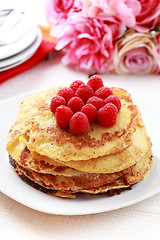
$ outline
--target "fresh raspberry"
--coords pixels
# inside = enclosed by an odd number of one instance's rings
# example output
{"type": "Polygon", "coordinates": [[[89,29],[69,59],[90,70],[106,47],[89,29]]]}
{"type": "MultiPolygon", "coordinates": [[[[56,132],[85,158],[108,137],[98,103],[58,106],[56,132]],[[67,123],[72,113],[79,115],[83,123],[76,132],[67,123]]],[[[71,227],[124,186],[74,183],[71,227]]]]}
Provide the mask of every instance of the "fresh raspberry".
{"type": "Polygon", "coordinates": [[[65,88],[61,88],[58,92],[57,95],[62,96],[66,101],[66,102],[70,101],[68,100],[74,96],[74,93],[72,89],[68,87],[63,87],[65,88]]]}
{"type": "Polygon", "coordinates": [[[55,113],[56,121],[59,127],[68,127],[72,116],[73,116],[73,113],[71,109],[70,108],[63,105],[62,105],[58,107],[57,108],[55,113]]]}
{"type": "Polygon", "coordinates": [[[79,86],[83,84],[84,84],[84,82],[80,80],[76,80],[73,82],[72,83],[70,86],[70,87],[74,92],[75,93],[79,86]]]}
{"type": "Polygon", "coordinates": [[[120,111],[121,107],[121,102],[118,96],[115,95],[111,95],[105,99],[104,102],[105,106],[107,103],[112,103],[117,107],[118,113],[120,111]]]}
{"type": "Polygon", "coordinates": [[[79,135],[87,133],[89,129],[89,122],[87,117],[84,113],[80,112],[76,112],[72,117],[70,121],[70,128],[71,132],[77,135],[79,135]]]}
{"type": "Polygon", "coordinates": [[[111,88],[106,87],[102,87],[98,89],[95,93],[96,96],[100,98],[104,99],[111,95],[113,95],[113,92],[111,88]]]}
{"type": "Polygon", "coordinates": [[[98,111],[101,107],[105,106],[104,105],[104,103],[103,99],[99,98],[95,96],[92,97],[87,100],[87,103],[94,105],[98,111]]]}
{"type": "Polygon", "coordinates": [[[51,112],[54,113],[55,113],[57,107],[59,107],[61,105],[66,105],[66,102],[64,98],[58,95],[56,95],[52,98],[51,102],[50,107],[51,112]]]}
{"type": "Polygon", "coordinates": [[[105,106],[98,110],[98,116],[97,114],[98,120],[98,122],[104,127],[110,127],[115,125],[116,123],[117,115],[118,111],[116,106],[115,105],[111,103],[107,103],[105,106]]]}
{"type": "Polygon", "coordinates": [[[85,114],[87,117],[90,123],[94,123],[96,121],[97,115],[97,110],[95,106],[91,104],[87,104],[83,106],[81,110],[81,112],[85,114]]]}
{"type": "Polygon", "coordinates": [[[71,109],[74,113],[81,110],[81,109],[84,105],[84,104],[81,98],[77,97],[72,97],[68,102],[67,106],[71,109]]]}
{"type": "Polygon", "coordinates": [[[90,86],[84,84],[80,85],[75,94],[75,96],[80,97],[85,104],[88,99],[89,98],[93,96],[94,95],[94,91],[93,90],[90,86]]]}
{"type": "Polygon", "coordinates": [[[87,86],[88,84],[91,88],[92,86],[92,88],[94,91],[94,92],[101,87],[105,86],[103,84],[103,82],[100,76],[94,75],[90,77],[87,83],[87,86]]]}

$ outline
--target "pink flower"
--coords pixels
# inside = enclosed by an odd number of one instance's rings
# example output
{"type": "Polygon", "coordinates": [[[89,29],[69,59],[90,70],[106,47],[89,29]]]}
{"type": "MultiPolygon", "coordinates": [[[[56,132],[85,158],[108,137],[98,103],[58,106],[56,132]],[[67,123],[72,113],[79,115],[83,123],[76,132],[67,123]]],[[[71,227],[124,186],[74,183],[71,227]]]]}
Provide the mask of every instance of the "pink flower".
{"type": "Polygon", "coordinates": [[[81,2],[78,0],[48,0],[47,4],[46,5],[46,14],[48,23],[52,26],[59,24],[63,24],[67,19],[70,12],[76,12],[81,10],[81,2]]]}
{"type": "Polygon", "coordinates": [[[157,36],[157,58],[158,66],[157,73],[160,74],[160,32],[157,36]]]}
{"type": "Polygon", "coordinates": [[[125,55],[124,63],[126,66],[128,70],[130,70],[131,73],[138,72],[140,72],[150,67],[152,63],[152,58],[148,53],[146,48],[144,47],[138,47],[136,48],[131,50],[127,52],[126,57],[125,55]]]}
{"type": "Polygon", "coordinates": [[[122,38],[117,42],[116,49],[113,55],[114,66],[113,68],[116,73],[121,74],[143,74],[154,73],[157,69],[157,63],[156,42],[156,38],[149,33],[138,33],[132,30],[128,30],[124,36],[123,38],[122,38]]]}
{"type": "Polygon", "coordinates": [[[157,50],[159,54],[160,52],[160,33],[158,33],[157,38],[157,50]]]}
{"type": "Polygon", "coordinates": [[[57,50],[62,50],[63,48],[65,54],[62,60],[64,64],[81,69],[90,73],[97,72],[101,73],[103,72],[107,72],[109,68],[112,52],[113,52],[115,39],[117,39],[122,33],[121,24],[115,17],[107,21],[99,20],[90,18],[86,18],[80,13],[69,18],[65,28],[63,29],[63,33],[58,33],[60,32],[53,28],[52,34],[58,38],[58,43],[56,47],[57,50]]]}
{"type": "Polygon", "coordinates": [[[154,29],[157,24],[160,20],[160,0],[139,0],[139,1],[141,5],[141,11],[136,17],[136,25],[135,29],[140,32],[148,32],[150,30],[154,29]]]}
{"type": "Polygon", "coordinates": [[[135,16],[140,13],[141,7],[141,6],[138,0],[92,0],[82,0],[83,6],[83,10],[87,17],[95,17],[101,19],[108,19],[108,17],[113,16],[115,16],[120,19],[120,21],[124,22],[125,26],[128,27],[134,27],[136,22],[135,20],[135,16]]]}

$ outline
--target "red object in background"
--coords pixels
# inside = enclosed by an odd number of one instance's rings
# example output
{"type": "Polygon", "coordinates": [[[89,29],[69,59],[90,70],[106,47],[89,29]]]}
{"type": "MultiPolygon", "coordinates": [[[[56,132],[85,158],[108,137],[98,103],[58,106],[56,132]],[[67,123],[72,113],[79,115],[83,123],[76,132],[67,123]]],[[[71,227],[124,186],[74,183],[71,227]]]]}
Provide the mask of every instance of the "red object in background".
{"type": "Polygon", "coordinates": [[[0,73],[0,83],[1,83],[15,76],[24,71],[29,69],[44,59],[47,55],[49,53],[55,50],[55,46],[56,42],[55,38],[51,37],[49,34],[50,28],[46,27],[39,26],[42,32],[43,39],[39,47],[33,56],[29,59],[23,63],[15,67],[5,71],[1,72],[0,73]]]}

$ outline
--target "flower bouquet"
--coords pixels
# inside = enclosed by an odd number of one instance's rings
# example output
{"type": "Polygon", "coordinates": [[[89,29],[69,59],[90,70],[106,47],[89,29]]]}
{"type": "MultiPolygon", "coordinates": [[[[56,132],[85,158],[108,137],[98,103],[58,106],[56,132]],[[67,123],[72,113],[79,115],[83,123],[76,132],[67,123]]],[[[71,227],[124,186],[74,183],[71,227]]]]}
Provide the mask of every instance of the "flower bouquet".
{"type": "Polygon", "coordinates": [[[160,0],[48,0],[46,7],[46,14],[48,22],[52,28],[51,35],[57,38],[56,50],[62,50],[64,55],[63,54],[62,62],[66,65],[88,72],[89,74],[100,73],[134,74],[139,74],[160,73],[160,0]]]}

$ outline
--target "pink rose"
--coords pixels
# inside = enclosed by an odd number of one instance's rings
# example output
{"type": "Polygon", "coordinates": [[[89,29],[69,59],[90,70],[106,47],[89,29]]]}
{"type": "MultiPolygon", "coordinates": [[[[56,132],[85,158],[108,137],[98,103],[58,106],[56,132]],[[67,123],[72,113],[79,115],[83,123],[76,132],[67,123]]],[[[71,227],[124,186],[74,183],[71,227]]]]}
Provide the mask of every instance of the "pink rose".
{"type": "Polygon", "coordinates": [[[141,11],[136,17],[136,24],[135,29],[140,32],[148,32],[150,30],[154,29],[157,24],[160,20],[160,0],[139,0],[139,1],[141,5],[141,11]]]}
{"type": "Polygon", "coordinates": [[[74,11],[76,12],[81,10],[81,2],[77,0],[48,0],[48,1],[46,5],[46,15],[48,23],[52,26],[59,24],[63,24],[63,22],[67,20],[68,14],[71,12],[69,11],[74,12],[74,11]]]}
{"type": "Polygon", "coordinates": [[[104,1],[98,0],[82,0],[83,6],[83,12],[89,17],[95,17],[101,19],[109,19],[107,18],[111,16],[115,16],[118,18],[124,23],[126,27],[134,27],[136,22],[135,20],[135,16],[140,13],[141,7],[141,6],[138,0],[102,0],[104,1]]]}
{"type": "Polygon", "coordinates": [[[156,71],[157,67],[157,63],[156,42],[156,38],[149,33],[139,33],[135,32],[132,30],[128,30],[123,38],[122,38],[117,42],[116,49],[113,55],[114,72],[118,73],[119,74],[144,74],[153,73],[156,71]]]}
{"type": "Polygon", "coordinates": [[[115,39],[117,39],[122,30],[121,29],[121,23],[114,18],[110,19],[110,21],[106,21],[89,18],[86,18],[79,13],[79,16],[78,14],[71,17],[68,20],[65,27],[61,33],[54,28],[51,33],[58,38],[58,43],[56,46],[56,50],[63,50],[64,54],[65,54],[62,60],[64,64],[81,69],[90,73],[97,72],[101,73],[104,72],[108,72],[109,67],[112,53],[113,52],[115,39]]]}

